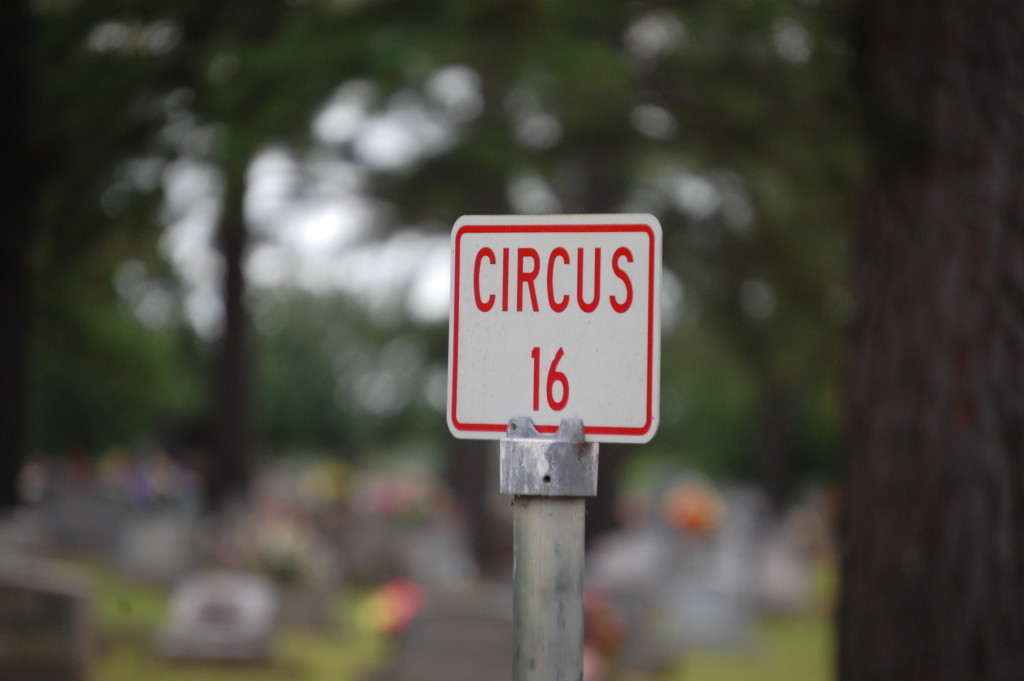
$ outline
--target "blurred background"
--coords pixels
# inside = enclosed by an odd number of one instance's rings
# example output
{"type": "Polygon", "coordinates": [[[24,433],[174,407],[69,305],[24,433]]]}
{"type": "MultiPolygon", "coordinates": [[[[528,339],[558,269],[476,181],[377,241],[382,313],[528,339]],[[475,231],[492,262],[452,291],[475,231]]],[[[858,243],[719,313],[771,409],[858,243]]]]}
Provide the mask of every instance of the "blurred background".
{"type": "Polygon", "coordinates": [[[1,594],[0,667],[34,679],[445,679],[500,677],[510,660],[511,508],[498,493],[495,444],[452,439],[445,424],[450,228],[462,214],[650,212],[664,227],[661,426],[651,444],[601,446],[601,494],[588,504],[587,677],[597,679],[833,678],[839,455],[843,423],[844,339],[856,310],[850,286],[851,245],[871,146],[882,139],[865,103],[863,6],[831,0],[757,0],[650,2],[319,0],[25,0],[6,2],[0,29],[5,71],[0,413],[1,594]]]}

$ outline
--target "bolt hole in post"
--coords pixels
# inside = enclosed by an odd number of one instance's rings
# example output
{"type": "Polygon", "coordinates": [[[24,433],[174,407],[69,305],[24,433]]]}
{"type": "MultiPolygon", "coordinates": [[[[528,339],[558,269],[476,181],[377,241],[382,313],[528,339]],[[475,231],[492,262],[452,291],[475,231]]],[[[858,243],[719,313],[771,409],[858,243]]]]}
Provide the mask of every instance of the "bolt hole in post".
{"type": "Polygon", "coordinates": [[[547,475],[543,476],[543,482],[546,484],[550,484],[552,480],[552,479],[550,475],[547,475]]]}

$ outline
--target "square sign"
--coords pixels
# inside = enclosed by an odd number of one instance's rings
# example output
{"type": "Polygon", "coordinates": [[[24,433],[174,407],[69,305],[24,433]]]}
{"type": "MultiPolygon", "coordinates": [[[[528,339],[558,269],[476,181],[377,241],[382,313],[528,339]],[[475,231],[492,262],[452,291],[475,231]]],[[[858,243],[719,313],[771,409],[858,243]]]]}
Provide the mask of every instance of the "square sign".
{"type": "Polygon", "coordinates": [[[581,418],[587,441],[644,443],[652,438],[658,427],[660,387],[660,308],[662,234],[659,222],[648,214],[607,215],[462,216],[452,230],[452,291],[449,342],[448,425],[458,438],[501,439],[511,418],[529,415],[541,433],[554,432],[563,418],[581,418]]]}

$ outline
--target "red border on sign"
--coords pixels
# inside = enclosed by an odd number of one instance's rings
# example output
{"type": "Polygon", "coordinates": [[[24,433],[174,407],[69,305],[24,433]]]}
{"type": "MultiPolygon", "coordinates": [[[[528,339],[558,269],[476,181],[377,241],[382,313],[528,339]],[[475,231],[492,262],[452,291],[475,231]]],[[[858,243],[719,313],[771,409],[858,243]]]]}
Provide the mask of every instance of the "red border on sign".
{"type": "MultiPolygon", "coordinates": [[[[463,423],[458,418],[458,381],[461,250],[462,236],[468,234],[530,233],[645,233],[649,239],[648,307],[647,324],[647,370],[646,419],[644,425],[639,427],[585,426],[585,433],[593,436],[606,435],[641,437],[648,433],[653,424],[654,351],[655,295],[656,241],[654,231],[650,225],[640,223],[636,224],[551,225],[465,225],[458,229],[454,249],[454,277],[452,350],[451,411],[451,422],[459,432],[506,432],[507,423],[463,423]]],[[[537,430],[542,433],[552,433],[557,431],[558,425],[536,425],[537,430]]]]}

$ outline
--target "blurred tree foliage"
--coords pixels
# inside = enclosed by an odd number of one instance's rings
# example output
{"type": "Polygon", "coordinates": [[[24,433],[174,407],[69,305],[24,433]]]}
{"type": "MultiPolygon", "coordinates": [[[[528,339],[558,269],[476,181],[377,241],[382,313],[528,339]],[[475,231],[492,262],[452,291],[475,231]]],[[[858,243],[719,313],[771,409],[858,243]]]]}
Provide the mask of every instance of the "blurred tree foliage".
{"type": "Polygon", "coordinates": [[[268,445],[276,451],[334,449],[358,455],[382,447],[399,448],[411,438],[427,438],[428,444],[445,427],[437,411],[443,411],[447,328],[420,328],[401,316],[383,320],[345,297],[315,297],[295,289],[283,289],[264,296],[254,310],[259,341],[256,390],[263,435],[268,445]]]}
{"type": "Polygon", "coordinates": [[[160,97],[166,78],[165,56],[168,25],[140,19],[116,35],[105,22],[115,8],[109,3],[31,2],[26,61],[31,67],[30,127],[28,133],[32,161],[22,170],[33,182],[32,240],[26,243],[30,265],[31,294],[30,442],[32,446],[59,449],[75,446],[93,449],[134,438],[157,422],[160,415],[195,398],[182,352],[192,344],[171,330],[150,328],[138,319],[118,291],[118,269],[130,260],[147,273],[145,278],[121,279],[126,294],[165,297],[174,276],[158,253],[161,168],[166,154],[159,135],[166,125],[160,97]]]}
{"type": "MultiPolygon", "coordinates": [[[[850,313],[845,281],[846,236],[862,165],[857,101],[850,80],[849,18],[840,6],[795,0],[760,0],[612,3],[355,0],[233,1],[36,0],[32,5],[39,198],[33,252],[35,445],[58,447],[75,441],[97,448],[142,433],[161,416],[201,407],[203,365],[218,353],[186,323],[182,275],[169,265],[160,239],[171,213],[167,181],[174,163],[185,160],[211,169],[220,199],[218,237],[224,267],[222,373],[212,373],[223,392],[213,420],[238,428],[223,435],[245,450],[248,376],[245,301],[258,299],[256,401],[259,438],[277,450],[297,445],[356,452],[412,438],[445,438],[435,385],[446,358],[445,327],[379,314],[356,299],[245,289],[242,269],[254,235],[244,205],[253,160],[268,147],[284,148],[310,178],[318,164],[341,164],[361,177],[359,195],[374,205],[368,238],[385,239],[402,230],[446,231],[460,213],[645,211],[657,215],[664,227],[667,276],[662,431],[649,451],[684,459],[726,475],[756,475],[758,468],[825,473],[838,422],[836,403],[841,327],[850,313]],[[310,136],[311,123],[333,110],[360,111],[351,129],[310,136]],[[165,298],[162,314],[146,316],[146,295],[165,298]]],[[[301,199],[311,179],[293,192],[301,199]]]]}
{"type": "MultiPolygon", "coordinates": [[[[377,193],[392,203],[395,223],[448,226],[459,213],[652,211],[666,228],[665,265],[674,276],[665,345],[662,430],[651,447],[728,475],[759,475],[780,496],[791,481],[784,469],[825,473],[839,417],[837,393],[842,327],[852,310],[845,286],[846,239],[863,165],[857,94],[851,83],[853,53],[846,38],[850,19],[841,8],[798,2],[605,3],[582,10],[571,3],[426,3],[396,15],[371,44],[397,62],[398,90],[377,89],[381,111],[419,103],[454,129],[445,147],[390,172],[378,172],[377,193]],[[445,95],[441,80],[459,73],[475,87],[472,96],[445,95]]],[[[336,146],[337,154],[359,156],[358,139],[336,146]]]]}

